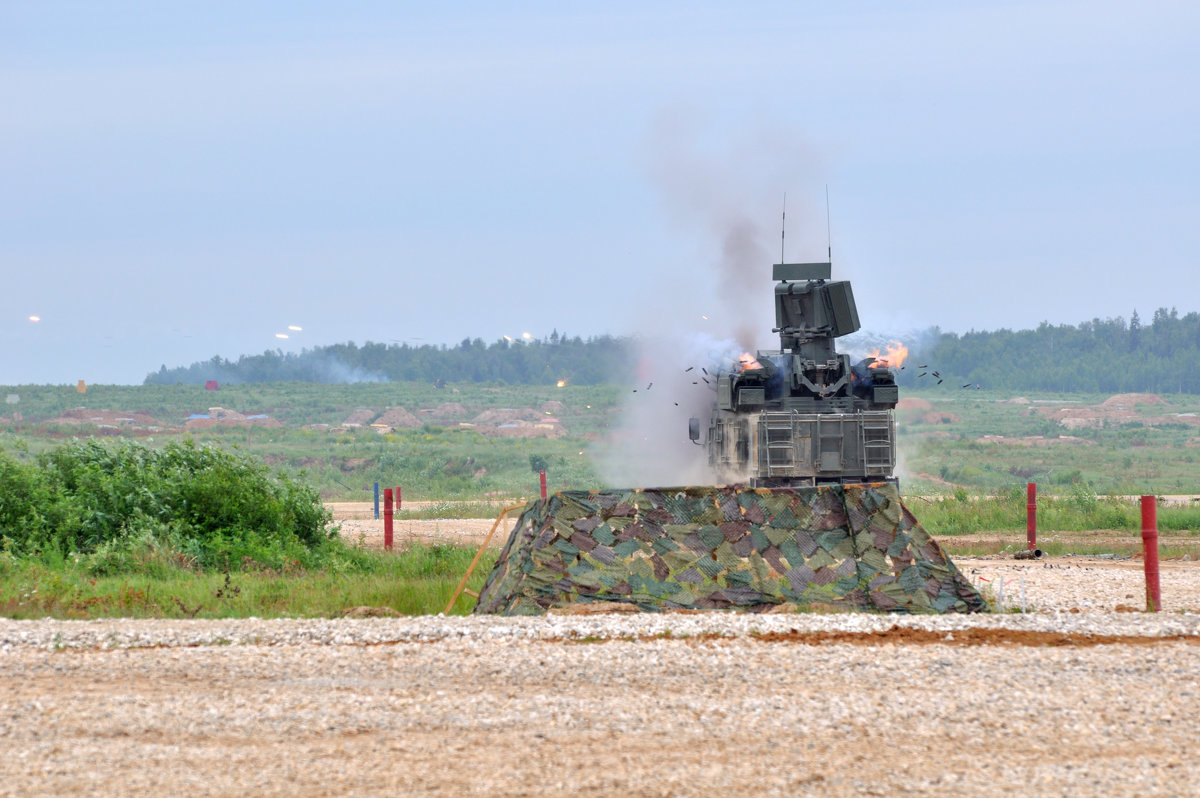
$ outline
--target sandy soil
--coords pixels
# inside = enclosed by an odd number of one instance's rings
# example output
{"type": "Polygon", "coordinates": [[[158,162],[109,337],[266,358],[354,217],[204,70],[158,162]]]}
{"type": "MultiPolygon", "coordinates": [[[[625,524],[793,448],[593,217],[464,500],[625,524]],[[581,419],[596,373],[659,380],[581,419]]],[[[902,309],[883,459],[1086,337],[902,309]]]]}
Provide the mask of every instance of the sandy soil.
{"type": "MultiPolygon", "coordinates": [[[[495,519],[438,519],[434,520],[400,520],[393,523],[393,541],[395,546],[401,546],[408,542],[419,542],[427,544],[442,543],[482,544],[495,523],[495,519]]],[[[348,520],[340,522],[340,533],[343,539],[356,545],[382,549],[384,545],[384,524],[382,520],[348,520]]],[[[506,541],[516,522],[515,516],[502,522],[489,542],[489,546],[501,546],[506,541]]]]}
{"type": "MultiPolygon", "coordinates": [[[[363,502],[325,502],[325,506],[330,510],[335,521],[348,520],[374,520],[374,504],[371,500],[363,502]]],[[[403,500],[400,510],[404,512],[415,512],[439,506],[447,508],[451,508],[462,503],[450,501],[419,501],[403,500]]],[[[485,502],[469,502],[474,506],[489,504],[496,508],[496,515],[506,506],[524,502],[526,499],[513,499],[511,500],[489,500],[485,502]]],[[[383,502],[381,498],[380,507],[381,516],[383,509],[383,502]]]]}
{"type": "MultiPolygon", "coordinates": [[[[408,542],[421,542],[427,544],[446,542],[479,545],[483,543],[496,522],[496,518],[486,519],[401,519],[393,521],[393,541],[395,546],[401,546],[408,542]]],[[[380,549],[384,547],[384,521],[373,519],[373,502],[340,502],[326,504],[331,511],[343,539],[357,545],[380,549]]],[[[502,546],[514,527],[519,513],[514,512],[497,526],[488,546],[502,546]]],[[[447,502],[404,502],[404,510],[421,510],[435,504],[443,505],[447,502]]],[[[513,506],[501,503],[496,505],[496,516],[506,506],[513,506]]]]}

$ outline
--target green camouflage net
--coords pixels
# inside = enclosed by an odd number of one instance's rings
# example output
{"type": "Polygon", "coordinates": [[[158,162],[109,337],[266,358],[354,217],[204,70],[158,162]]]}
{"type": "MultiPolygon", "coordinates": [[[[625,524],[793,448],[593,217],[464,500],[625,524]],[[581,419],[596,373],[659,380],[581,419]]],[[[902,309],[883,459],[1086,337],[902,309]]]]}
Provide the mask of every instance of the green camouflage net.
{"type": "Polygon", "coordinates": [[[752,489],[734,486],[560,492],[526,506],[481,593],[474,612],[507,615],[541,614],[551,608],[589,602],[622,602],[650,612],[674,609],[740,609],[759,612],[781,604],[894,612],[985,612],[985,602],[903,504],[895,484],[881,484],[778,489],[752,489]]]}

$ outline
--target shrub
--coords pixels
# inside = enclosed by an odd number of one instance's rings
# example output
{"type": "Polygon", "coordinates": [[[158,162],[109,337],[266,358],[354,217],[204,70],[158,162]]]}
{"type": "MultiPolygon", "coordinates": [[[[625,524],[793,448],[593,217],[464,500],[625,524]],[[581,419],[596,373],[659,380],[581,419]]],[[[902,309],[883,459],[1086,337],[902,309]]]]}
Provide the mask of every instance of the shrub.
{"type": "Polygon", "coordinates": [[[1055,472],[1050,475],[1050,482],[1054,485],[1077,485],[1083,481],[1083,477],[1082,472],[1078,469],[1070,469],[1055,472]]]}
{"type": "Polygon", "coordinates": [[[227,567],[248,558],[269,565],[314,554],[330,543],[329,516],[315,490],[284,475],[274,475],[264,465],[247,456],[187,441],[152,450],[130,442],[108,445],[87,441],[66,444],[39,456],[34,463],[23,463],[0,451],[0,476],[6,488],[0,496],[0,547],[18,554],[88,556],[100,572],[128,569],[133,561],[181,559],[205,567],[227,567]]]}

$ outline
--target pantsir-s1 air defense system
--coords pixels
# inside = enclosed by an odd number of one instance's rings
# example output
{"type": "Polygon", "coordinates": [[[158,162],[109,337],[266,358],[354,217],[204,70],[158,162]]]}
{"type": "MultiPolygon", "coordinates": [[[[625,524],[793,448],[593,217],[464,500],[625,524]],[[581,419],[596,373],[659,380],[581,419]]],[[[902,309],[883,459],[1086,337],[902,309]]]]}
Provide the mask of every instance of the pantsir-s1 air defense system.
{"type": "MultiPolygon", "coordinates": [[[[509,615],[539,614],[580,604],[619,605],[641,611],[731,609],[760,612],[787,606],[882,612],[986,612],[987,603],[902,502],[895,479],[895,427],[892,412],[899,398],[891,363],[871,356],[854,363],[834,349],[834,340],[860,328],[849,282],[832,282],[830,263],[775,265],[778,350],[748,353],[716,373],[716,398],[708,428],[708,458],[721,484],[563,491],[526,504],[478,597],[474,612],[509,615]]],[[[694,443],[701,439],[700,419],[692,418],[689,432],[694,443]]]]}
{"type": "MultiPolygon", "coordinates": [[[[780,349],[745,353],[732,367],[720,370],[716,382],[716,400],[708,425],[706,447],[710,465],[719,483],[748,483],[754,487],[783,487],[892,481],[896,458],[894,408],[899,398],[895,377],[887,362],[868,357],[852,365],[849,355],[837,353],[834,340],[861,328],[849,281],[831,281],[831,263],[775,264],[776,331],[780,337],[780,349]]],[[[693,442],[700,443],[700,419],[691,418],[688,431],[693,442]]]]}

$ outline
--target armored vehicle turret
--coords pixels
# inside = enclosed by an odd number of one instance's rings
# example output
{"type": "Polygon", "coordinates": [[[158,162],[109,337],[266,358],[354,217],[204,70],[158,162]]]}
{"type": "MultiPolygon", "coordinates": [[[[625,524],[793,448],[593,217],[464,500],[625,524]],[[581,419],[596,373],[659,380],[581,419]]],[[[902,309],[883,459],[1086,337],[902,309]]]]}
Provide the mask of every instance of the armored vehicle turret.
{"type": "MultiPolygon", "coordinates": [[[[704,443],[715,478],[721,483],[746,482],[757,488],[892,481],[896,460],[894,408],[899,395],[890,363],[870,356],[852,365],[850,356],[836,352],[835,340],[861,328],[849,281],[831,281],[831,263],[774,264],[776,326],[781,348],[743,354],[735,364],[720,369],[716,382],[716,396],[704,443]]],[[[688,429],[692,440],[700,444],[701,420],[692,418],[688,429]]]]}

